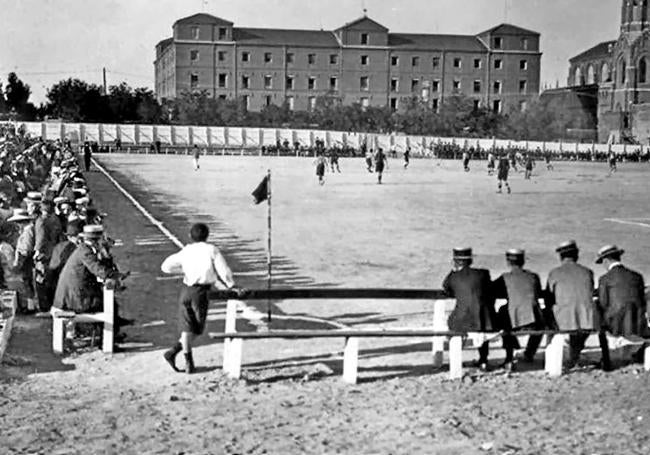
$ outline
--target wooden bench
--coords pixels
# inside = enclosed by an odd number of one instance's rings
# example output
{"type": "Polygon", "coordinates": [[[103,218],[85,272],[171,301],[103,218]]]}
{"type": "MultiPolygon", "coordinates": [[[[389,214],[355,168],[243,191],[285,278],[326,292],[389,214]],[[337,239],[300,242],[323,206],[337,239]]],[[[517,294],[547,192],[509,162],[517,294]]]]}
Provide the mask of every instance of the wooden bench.
{"type": "Polygon", "coordinates": [[[114,294],[114,289],[109,289],[105,286],[103,289],[103,305],[104,311],[99,313],[76,313],[69,311],[63,311],[53,307],[51,313],[53,322],[52,339],[52,348],[54,353],[59,354],[63,354],[65,337],[66,325],[71,322],[80,323],[103,323],[102,340],[102,351],[109,354],[114,352],[115,309],[114,294]]]}

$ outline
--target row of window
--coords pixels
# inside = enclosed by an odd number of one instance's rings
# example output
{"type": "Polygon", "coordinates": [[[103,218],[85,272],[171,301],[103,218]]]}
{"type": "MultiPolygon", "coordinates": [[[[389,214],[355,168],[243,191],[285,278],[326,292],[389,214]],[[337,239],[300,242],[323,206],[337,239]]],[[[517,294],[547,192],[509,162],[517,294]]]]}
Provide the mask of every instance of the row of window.
{"type": "MultiPolygon", "coordinates": [[[[359,87],[360,91],[370,91],[370,76],[362,76],[359,80],[359,87]]],[[[220,73],[217,78],[217,84],[218,88],[227,88],[228,84],[228,74],[220,73]]],[[[310,75],[307,79],[307,90],[317,90],[317,78],[310,75]]],[[[287,76],[285,82],[285,89],[290,90],[295,90],[295,76],[287,76]]],[[[241,80],[241,89],[249,89],[251,85],[251,77],[247,75],[242,75],[241,80]]],[[[267,75],[263,76],[264,89],[273,89],[273,76],[267,75]]],[[[338,77],[332,75],[329,79],[328,90],[338,90],[338,77]]],[[[190,74],[190,88],[194,90],[198,88],[199,81],[198,74],[190,74]]],[[[390,92],[399,92],[400,80],[397,78],[392,78],[390,82],[390,92]]],[[[412,79],[410,89],[412,93],[419,92],[421,86],[420,79],[412,79]]],[[[501,94],[503,86],[502,81],[494,81],[492,87],[493,94],[501,94]]],[[[527,80],[519,80],[519,94],[526,94],[528,90],[527,80]]],[[[473,93],[481,93],[482,89],[482,82],[476,79],[473,83],[473,93]]],[[[431,83],[431,92],[437,92],[440,90],[440,80],[433,80],[431,83]]],[[[461,80],[453,80],[452,87],[454,91],[461,91],[461,80]]]]}
{"type": "MultiPolygon", "coordinates": [[[[459,57],[453,58],[453,67],[457,69],[461,69],[463,65],[463,59],[459,57]]],[[[329,63],[336,66],[339,62],[339,54],[329,54],[329,63]]],[[[251,53],[247,51],[241,52],[241,61],[245,63],[251,61],[251,53]]],[[[228,54],[226,51],[218,51],[217,58],[219,62],[226,62],[228,54]]],[[[199,50],[190,50],[190,60],[196,63],[199,59],[199,50]]],[[[473,69],[481,69],[483,65],[483,60],[479,58],[473,58],[473,69]]],[[[314,65],[317,61],[317,54],[307,54],[307,64],[314,65]]],[[[420,56],[411,56],[411,67],[420,67],[420,56]]],[[[370,56],[366,55],[360,55],[360,64],[364,66],[368,65],[370,61],[370,56]]],[[[528,70],[528,61],[522,58],[519,62],[519,69],[523,71],[528,70]]],[[[264,63],[273,63],[273,55],[270,51],[264,54],[264,63]]],[[[286,53],[286,62],[290,64],[295,62],[295,53],[286,53]]],[[[400,56],[391,56],[391,66],[400,66],[400,56]]],[[[440,68],[440,57],[432,57],[432,67],[436,69],[440,68]]],[[[494,59],[494,69],[503,69],[503,59],[494,59]]]]}

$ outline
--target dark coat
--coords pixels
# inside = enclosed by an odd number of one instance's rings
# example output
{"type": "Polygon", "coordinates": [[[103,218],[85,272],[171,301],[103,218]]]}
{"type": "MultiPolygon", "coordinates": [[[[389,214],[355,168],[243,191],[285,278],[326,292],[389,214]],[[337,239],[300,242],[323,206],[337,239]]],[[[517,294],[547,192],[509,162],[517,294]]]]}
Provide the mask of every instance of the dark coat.
{"type": "Polygon", "coordinates": [[[594,326],[594,314],[595,306],[593,301],[594,283],[593,271],[573,261],[566,260],[558,267],[550,271],[547,283],[545,301],[547,308],[552,310],[552,314],[554,321],[553,328],[564,330],[592,330],[594,326]]]}
{"type": "Polygon", "coordinates": [[[48,267],[50,271],[58,276],[69,258],[78,246],[74,242],[66,240],[57,244],[52,251],[52,252],[48,267]]]}
{"type": "Polygon", "coordinates": [[[598,287],[599,307],[599,314],[601,318],[601,326],[616,336],[624,336],[635,335],[644,336],[648,335],[648,330],[646,316],[646,308],[647,304],[645,298],[644,279],[640,274],[621,265],[616,265],[600,278],[598,287]]]}
{"type": "Polygon", "coordinates": [[[496,299],[503,298],[508,300],[507,305],[500,310],[501,318],[501,328],[506,330],[521,327],[533,325],[543,325],[543,316],[537,300],[543,296],[540,279],[538,275],[530,271],[519,268],[513,268],[513,270],[502,274],[493,284],[493,294],[496,299]]]}
{"type": "Polygon", "coordinates": [[[53,306],[60,309],[78,312],[102,311],[102,298],[103,292],[101,283],[97,282],[97,277],[104,279],[112,277],[113,273],[111,269],[101,264],[97,257],[97,253],[94,248],[84,243],[78,246],[64,265],[58,280],[53,306]]]}
{"type": "Polygon", "coordinates": [[[62,228],[60,220],[54,213],[47,216],[42,214],[35,220],[35,251],[43,255],[48,261],[51,256],[54,246],[62,239],[62,228]]]}
{"type": "Polygon", "coordinates": [[[488,270],[465,267],[459,270],[450,272],[443,282],[443,289],[448,296],[456,299],[456,305],[448,320],[449,330],[454,331],[492,331],[497,329],[494,301],[491,290],[491,278],[488,270]]]}

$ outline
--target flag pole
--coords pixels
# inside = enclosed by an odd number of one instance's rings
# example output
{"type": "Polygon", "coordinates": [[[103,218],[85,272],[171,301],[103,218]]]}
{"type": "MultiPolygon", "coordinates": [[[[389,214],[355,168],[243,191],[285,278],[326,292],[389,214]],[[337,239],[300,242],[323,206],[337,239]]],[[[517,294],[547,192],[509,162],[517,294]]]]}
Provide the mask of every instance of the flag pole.
{"type": "MultiPolygon", "coordinates": [[[[269,168],[267,171],[267,290],[271,291],[272,277],[272,229],[271,206],[271,171],[269,168]]],[[[271,323],[271,304],[270,297],[267,301],[267,322],[271,323]]]]}

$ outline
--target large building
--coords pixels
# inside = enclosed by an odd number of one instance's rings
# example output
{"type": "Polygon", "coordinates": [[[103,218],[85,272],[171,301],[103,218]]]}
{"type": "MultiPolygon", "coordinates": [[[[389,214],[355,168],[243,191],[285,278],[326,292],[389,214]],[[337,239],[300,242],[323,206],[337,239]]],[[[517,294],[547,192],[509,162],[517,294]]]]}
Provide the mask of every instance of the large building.
{"type": "Polygon", "coordinates": [[[647,143],[650,138],[650,76],[648,72],[650,60],[650,6],[648,0],[622,0],[620,35],[617,40],[602,42],[570,59],[568,85],[573,88],[589,86],[596,86],[597,100],[598,136],[601,141],[617,141],[626,140],[647,143]]]}
{"type": "Polygon", "coordinates": [[[503,24],[476,35],[453,35],[390,33],[386,27],[365,16],[332,31],[241,28],[226,20],[207,14],[196,14],[176,21],[173,25],[173,36],[158,43],[156,47],[155,74],[155,88],[158,99],[172,99],[184,92],[205,91],[216,98],[229,99],[242,98],[250,110],[261,110],[265,105],[287,103],[292,110],[308,110],[314,107],[317,97],[331,94],[347,104],[359,103],[363,106],[388,106],[399,109],[415,96],[437,109],[450,95],[463,94],[473,100],[475,106],[485,106],[499,112],[508,112],[513,109],[525,109],[529,100],[539,94],[540,68],[539,34],[511,25],[503,24]]]}

